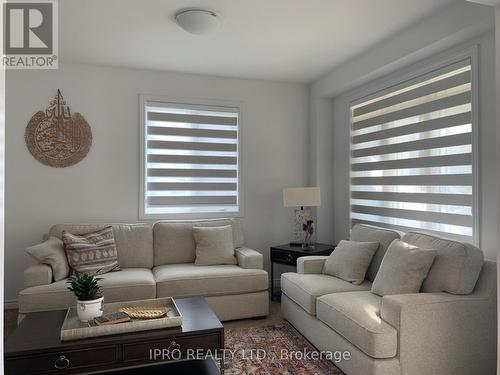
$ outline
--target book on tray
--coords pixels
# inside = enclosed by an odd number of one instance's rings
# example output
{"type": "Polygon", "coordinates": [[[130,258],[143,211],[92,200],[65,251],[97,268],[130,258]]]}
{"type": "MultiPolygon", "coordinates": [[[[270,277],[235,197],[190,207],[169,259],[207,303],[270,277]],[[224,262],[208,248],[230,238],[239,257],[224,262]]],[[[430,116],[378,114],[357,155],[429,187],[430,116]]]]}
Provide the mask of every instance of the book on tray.
{"type": "Polygon", "coordinates": [[[131,320],[128,314],[127,314],[123,312],[113,312],[115,313],[104,314],[104,315],[100,317],[94,318],[94,321],[96,325],[107,325],[121,323],[127,322],[131,320]]]}

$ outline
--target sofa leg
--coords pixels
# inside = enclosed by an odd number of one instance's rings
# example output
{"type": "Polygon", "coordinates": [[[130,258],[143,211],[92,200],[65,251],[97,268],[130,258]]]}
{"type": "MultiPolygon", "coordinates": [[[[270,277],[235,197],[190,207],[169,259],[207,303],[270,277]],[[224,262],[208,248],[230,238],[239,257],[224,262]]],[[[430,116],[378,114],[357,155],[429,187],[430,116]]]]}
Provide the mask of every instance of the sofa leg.
{"type": "Polygon", "coordinates": [[[19,325],[26,316],[26,314],[19,313],[17,319],[17,325],[19,325]]]}

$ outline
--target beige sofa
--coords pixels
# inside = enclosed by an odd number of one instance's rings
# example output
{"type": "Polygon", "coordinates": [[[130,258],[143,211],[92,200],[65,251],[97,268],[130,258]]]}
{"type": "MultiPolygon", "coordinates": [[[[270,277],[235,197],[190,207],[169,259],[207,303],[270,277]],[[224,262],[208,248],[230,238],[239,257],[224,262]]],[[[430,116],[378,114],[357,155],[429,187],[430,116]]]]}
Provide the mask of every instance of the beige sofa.
{"type": "MultiPolygon", "coordinates": [[[[177,297],[204,296],[221,321],[264,316],[268,315],[268,274],[263,269],[263,257],[259,252],[245,247],[240,220],[234,219],[219,219],[221,220],[158,222],[152,226],[148,224],[113,224],[115,239],[121,270],[104,274],[101,282],[106,302],[115,302],[171,296],[177,297]],[[233,238],[238,265],[198,266],[194,265],[195,255],[195,245],[192,234],[192,226],[216,226],[233,225],[233,238]]],[[[53,282],[51,267],[43,264],[35,264],[24,271],[24,289],[19,294],[19,307],[20,319],[24,314],[40,311],[64,309],[75,304],[75,298],[68,290],[64,280],[53,282]]],[[[103,227],[107,224],[58,224],[51,228],[48,235],[60,238],[63,230],[84,233],[103,227]]]]}
{"type": "MultiPolygon", "coordinates": [[[[438,375],[477,374],[496,374],[496,262],[485,261],[477,266],[478,259],[482,262],[480,250],[470,245],[414,232],[402,233],[364,225],[356,225],[351,232],[351,239],[357,241],[378,241],[380,245],[367,273],[365,282],[358,286],[322,273],[325,257],[312,256],[299,258],[296,273],[284,273],[281,278],[282,298],[282,312],[285,318],[321,351],[349,351],[352,358],[336,363],[347,375],[433,374],[438,375]],[[424,292],[416,294],[391,295],[380,297],[370,292],[371,284],[375,277],[388,245],[402,235],[402,240],[427,249],[431,245],[439,251],[432,267],[442,267],[454,263],[454,267],[438,273],[439,282],[464,285],[472,283],[473,291],[467,294],[453,294],[445,292],[424,292]],[[474,266],[479,272],[470,271],[474,266]]],[[[434,282],[428,278],[423,282],[434,282]]]]}

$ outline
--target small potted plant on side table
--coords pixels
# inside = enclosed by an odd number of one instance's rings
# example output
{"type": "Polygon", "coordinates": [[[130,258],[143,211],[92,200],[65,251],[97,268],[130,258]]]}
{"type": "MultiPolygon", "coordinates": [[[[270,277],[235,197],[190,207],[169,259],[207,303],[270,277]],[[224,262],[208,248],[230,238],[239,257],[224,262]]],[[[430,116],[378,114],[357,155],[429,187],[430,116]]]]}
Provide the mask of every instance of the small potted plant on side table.
{"type": "Polygon", "coordinates": [[[77,296],[77,314],[79,319],[83,322],[87,322],[97,317],[103,316],[103,301],[102,290],[98,283],[103,278],[98,278],[92,275],[84,273],[78,273],[75,275],[70,277],[66,282],[71,285],[67,288],[77,296]]]}

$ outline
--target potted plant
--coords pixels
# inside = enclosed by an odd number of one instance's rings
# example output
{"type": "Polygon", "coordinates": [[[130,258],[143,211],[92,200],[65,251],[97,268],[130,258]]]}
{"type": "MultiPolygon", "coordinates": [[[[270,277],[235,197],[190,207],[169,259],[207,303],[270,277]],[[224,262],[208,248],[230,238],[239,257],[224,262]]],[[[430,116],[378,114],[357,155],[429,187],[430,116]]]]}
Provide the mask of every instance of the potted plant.
{"type": "Polygon", "coordinates": [[[77,310],[78,318],[83,322],[87,322],[97,317],[103,316],[103,301],[102,290],[98,283],[103,278],[98,278],[93,275],[82,273],[78,273],[75,275],[70,277],[66,282],[70,285],[68,288],[77,298],[77,310]]]}

